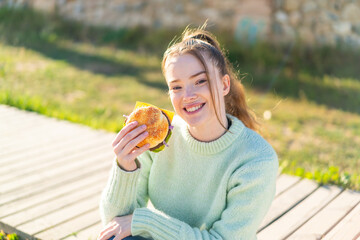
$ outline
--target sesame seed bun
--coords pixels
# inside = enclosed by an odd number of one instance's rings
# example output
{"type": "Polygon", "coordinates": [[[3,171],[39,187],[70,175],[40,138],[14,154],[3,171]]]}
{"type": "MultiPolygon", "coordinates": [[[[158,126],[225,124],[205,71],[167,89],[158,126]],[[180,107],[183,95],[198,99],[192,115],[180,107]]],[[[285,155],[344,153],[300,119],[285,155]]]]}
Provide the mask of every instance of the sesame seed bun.
{"type": "Polygon", "coordinates": [[[127,119],[125,124],[128,124],[134,121],[138,121],[138,127],[144,124],[148,126],[146,130],[149,134],[148,137],[138,144],[137,147],[141,147],[148,143],[150,144],[150,150],[161,146],[163,142],[167,136],[169,131],[169,121],[166,115],[159,108],[151,106],[141,107],[132,112],[127,119]]]}

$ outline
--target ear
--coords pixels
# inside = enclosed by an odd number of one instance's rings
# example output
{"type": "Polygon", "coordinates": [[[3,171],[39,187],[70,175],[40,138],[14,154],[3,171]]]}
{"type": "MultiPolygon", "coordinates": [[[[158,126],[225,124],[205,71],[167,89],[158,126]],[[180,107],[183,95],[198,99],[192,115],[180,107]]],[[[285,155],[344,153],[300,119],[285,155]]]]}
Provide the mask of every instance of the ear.
{"type": "Polygon", "coordinates": [[[229,93],[230,89],[230,76],[227,74],[225,74],[222,78],[223,95],[224,96],[225,96],[229,93]]]}

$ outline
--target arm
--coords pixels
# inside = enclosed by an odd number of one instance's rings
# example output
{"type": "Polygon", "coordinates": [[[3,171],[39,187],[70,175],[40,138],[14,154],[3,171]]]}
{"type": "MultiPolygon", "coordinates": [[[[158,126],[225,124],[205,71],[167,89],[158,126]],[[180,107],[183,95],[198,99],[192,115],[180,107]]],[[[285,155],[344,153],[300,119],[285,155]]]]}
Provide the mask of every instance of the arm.
{"type": "Polygon", "coordinates": [[[140,167],[133,171],[128,172],[121,169],[118,165],[116,159],[113,162],[113,164],[108,181],[101,195],[100,210],[101,219],[104,226],[108,224],[114,217],[127,215],[132,213],[136,207],[145,207],[148,201],[148,196],[147,185],[149,173],[152,163],[152,159],[149,152],[146,152],[138,157],[137,165],[140,167]]]}
{"type": "Polygon", "coordinates": [[[230,178],[228,183],[227,200],[227,206],[222,213],[219,220],[215,222],[211,228],[207,230],[200,230],[199,228],[193,227],[179,220],[166,215],[156,210],[152,210],[145,208],[138,208],[134,211],[131,228],[132,235],[140,235],[147,238],[151,237],[156,240],[178,240],[182,239],[186,240],[213,239],[223,239],[227,240],[240,239],[248,240],[252,239],[256,239],[256,232],[269,208],[274,197],[275,193],[275,185],[278,166],[277,158],[274,159],[251,162],[242,167],[234,172],[230,178]]]}

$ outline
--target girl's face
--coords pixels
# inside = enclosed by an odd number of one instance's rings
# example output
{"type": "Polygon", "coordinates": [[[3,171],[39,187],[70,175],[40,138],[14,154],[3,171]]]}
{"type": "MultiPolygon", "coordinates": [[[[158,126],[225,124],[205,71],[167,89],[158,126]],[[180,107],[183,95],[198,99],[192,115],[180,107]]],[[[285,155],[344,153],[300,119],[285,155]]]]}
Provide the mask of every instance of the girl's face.
{"type": "Polygon", "coordinates": [[[216,116],[214,108],[215,103],[220,118],[226,117],[225,112],[224,96],[229,92],[229,86],[228,76],[220,80],[220,78],[218,70],[208,58],[205,59],[209,72],[209,76],[214,80],[216,85],[214,95],[215,101],[213,104],[210,89],[210,81],[206,76],[205,69],[199,60],[194,56],[190,54],[186,54],[178,56],[172,57],[166,60],[165,71],[165,76],[169,89],[170,98],[175,111],[180,117],[186,121],[190,128],[205,129],[208,131],[212,131],[221,126],[216,116]]]}

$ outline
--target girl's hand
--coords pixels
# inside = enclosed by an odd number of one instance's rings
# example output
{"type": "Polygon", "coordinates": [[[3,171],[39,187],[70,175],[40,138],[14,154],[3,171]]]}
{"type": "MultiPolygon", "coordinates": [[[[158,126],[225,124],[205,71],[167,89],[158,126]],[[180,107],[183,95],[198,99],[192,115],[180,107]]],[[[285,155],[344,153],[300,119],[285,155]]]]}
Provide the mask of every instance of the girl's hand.
{"type": "Polygon", "coordinates": [[[146,132],[146,125],[138,126],[137,128],[138,122],[132,122],[125,126],[117,135],[112,144],[113,150],[117,157],[117,161],[119,166],[124,170],[129,171],[133,171],[138,168],[135,162],[136,157],[144,152],[149,149],[150,144],[146,144],[140,148],[135,147],[148,136],[148,132],[146,132]]]}
{"type": "Polygon", "coordinates": [[[113,240],[120,240],[126,237],[131,235],[131,223],[133,214],[129,215],[128,215],[120,217],[116,217],[108,224],[105,227],[101,232],[98,237],[97,240],[107,240],[114,236],[113,240]]]}

